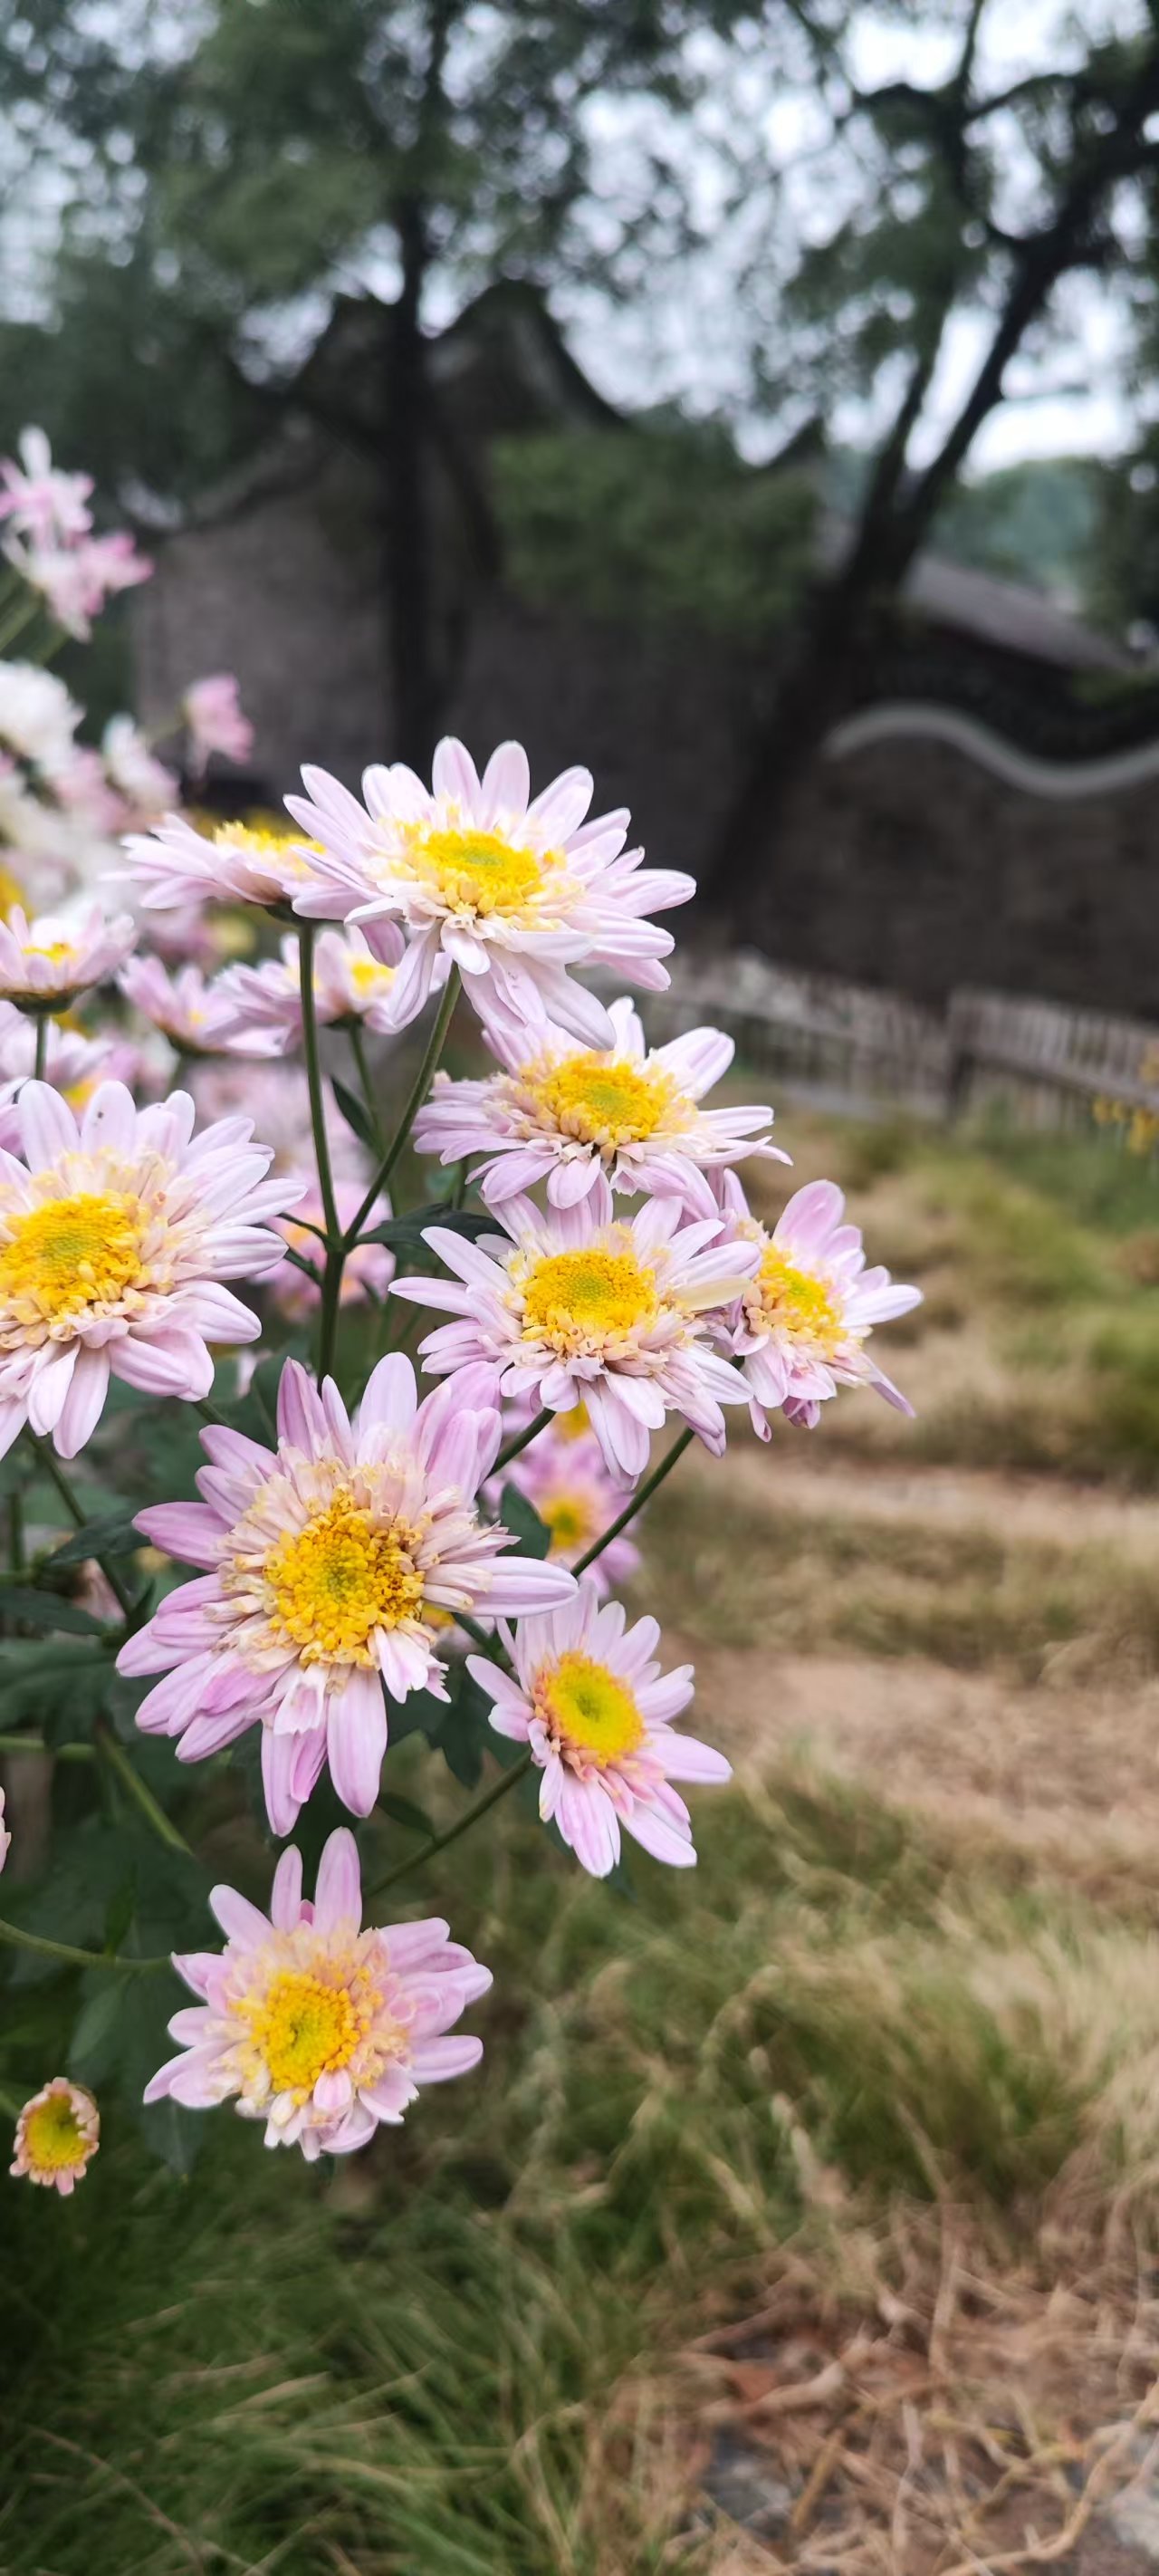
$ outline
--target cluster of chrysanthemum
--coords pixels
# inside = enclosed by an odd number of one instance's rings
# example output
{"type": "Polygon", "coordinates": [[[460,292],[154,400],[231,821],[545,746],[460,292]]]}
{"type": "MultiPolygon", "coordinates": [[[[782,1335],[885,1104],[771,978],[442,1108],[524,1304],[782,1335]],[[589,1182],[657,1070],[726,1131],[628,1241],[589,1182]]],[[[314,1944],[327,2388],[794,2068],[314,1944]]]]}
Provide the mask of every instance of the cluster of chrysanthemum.
{"type": "MultiPolygon", "coordinates": [[[[68,1058],[65,1031],[41,1081],[13,1072],[0,1163],[0,1451],[27,1425],[70,1457],[93,1435],[112,1374],[157,1396],[206,1397],[218,1348],[257,1339],[259,1318],[224,1282],[298,1279],[302,1301],[317,1301],[322,1265],[339,1260],[344,1291],[408,1301],[442,1316],[419,1344],[427,1394],[401,1351],[377,1361],[355,1408],[293,1357],[282,1366],[273,1447],[215,1421],[203,1430],[197,1501],[158,1500],[136,1523],[148,1543],[194,1571],[120,1647],[120,1673],[149,1680],[137,1722],[193,1764],[258,1731],[269,1825],[285,1838],[324,1771],[355,1818],[375,1809],[393,1712],[417,1692],[446,1698],[449,1657],[473,1643],[467,1666],[515,1763],[538,1770],[540,1815],[594,1876],[615,1868],[624,1835],[676,1867],[696,1859],[683,1787],[726,1780],[725,1757],[675,1725],[694,1693],[691,1668],[664,1669],[657,1624],[609,1596],[639,1561],[625,1525],[665,1423],[722,1454],[729,1407],[812,1426],[840,1387],[864,1385],[905,1406],[867,1348],[872,1329],[918,1299],[866,1260],[832,1183],[799,1188],[770,1230],[747,1204],[737,1165],[780,1156],[765,1106],[705,1105],[733,1059],[729,1038],[701,1028],[651,1048],[630,997],[605,1005],[576,969],[661,991],[672,938],[652,917],[691,895],[691,879],[644,867],[621,812],[588,820],[592,778],[573,768],[533,798],[525,753],[506,743],[479,774],[461,744],[441,744],[430,789],[402,765],[367,772],[363,802],[317,770],[288,805],[298,831],[238,824],[201,832],[179,815],[128,841],[128,888],[149,914],[195,924],[208,904],[307,925],[273,953],[204,979],[197,964],[120,959],[121,988],[187,1058],[312,1052],[316,1025],[382,1038],[411,1023],[438,993],[442,1028],[462,989],[489,1067],[469,1080],[439,1075],[414,1124],[412,1144],[479,1188],[485,1221],[425,1227],[431,1274],[392,1279],[386,1248],[363,1240],[383,1213],[371,1142],[335,1177],[341,1250],[325,1215],[326,1189],[301,1169],[305,1077],[296,1066],[199,1063],[192,1077],[208,1126],[184,1090],[140,1108],[123,1082],[68,1058]],[[508,1482],[536,1509],[551,1542],[543,1559],[520,1552],[500,1518],[508,1482]],[[280,1148],[270,1085],[281,1084],[297,1141],[280,1148]],[[78,1116],[62,1089],[89,1088],[78,1116]]],[[[467,2071],[481,2043],[449,2033],[490,1977],[437,1921],[364,1929],[357,1848],[345,1829],[328,1841],[310,1904],[293,1847],[277,1863],[269,1918],[228,1888],[212,1896],[226,1947],[175,1961],[198,2000],[170,2025],[180,2051],[149,2088],[189,2106],[234,2099],[272,2143],[345,2152],[403,2113],[421,2083],[467,2071]]],[[[94,2106],[60,2078],[24,2112],[14,2168],[67,2191],[97,2142],[94,2106]]],[[[59,1005],[76,960],[32,974],[23,924],[0,932],[0,986],[27,1012],[59,1005]],[[26,957],[28,991],[7,984],[7,936],[26,957]]],[[[88,924],[89,963],[109,974],[121,925],[88,924]]],[[[366,1135],[390,1126],[370,1085],[366,1135]]]]}
{"type": "Polygon", "coordinates": [[[90,477],[56,468],[44,433],[31,427],[20,438],[18,458],[0,458],[0,656],[17,643],[21,659],[0,659],[0,910],[7,915],[16,901],[37,916],[67,907],[66,925],[37,919],[19,928],[20,943],[39,955],[61,937],[80,938],[84,903],[115,857],[121,835],[154,823],[180,797],[179,777],[154,754],[155,739],[181,740],[186,775],[198,780],[215,752],[237,763],[247,760],[254,739],[232,676],[218,673],[193,682],[151,738],[126,713],[111,717],[98,744],[77,741],[82,711],[43,659],[68,635],[84,637],[111,597],[148,579],[152,567],[126,531],[98,532],[92,523],[90,477]]]}

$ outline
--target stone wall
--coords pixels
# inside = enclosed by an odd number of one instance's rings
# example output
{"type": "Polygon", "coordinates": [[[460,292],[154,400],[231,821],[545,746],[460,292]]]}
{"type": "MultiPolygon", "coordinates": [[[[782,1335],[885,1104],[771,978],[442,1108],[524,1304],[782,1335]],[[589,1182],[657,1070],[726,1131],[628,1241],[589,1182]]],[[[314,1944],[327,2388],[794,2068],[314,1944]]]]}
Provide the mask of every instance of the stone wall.
{"type": "MultiPolygon", "coordinates": [[[[1153,789],[1049,804],[1002,785],[959,752],[934,743],[896,743],[816,763],[767,837],[744,854],[732,934],[788,964],[894,988],[935,1005],[961,983],[1078,1001],[1152,1018],[1159,1003],[1159,821],[1153,789]]],[[[156,719],[195,673],[235,668],[257,731],[255,775],[275,800],[294,782],[301,759],[313,759],[353,784],[367,761],[391,757],[391,726],[381,628],[372,493],[348,460],[303,490],[273,494],[230,519],[177,536],[161,548],[157,578],[138,595],[139,698],[146,718],[156,719]]],[[[735,785],[745,725],[765,675],[708,639],[591,628],[561,603],[542,613],[491,592],[469,622],[449,719],[480,756],[506,733],[526,741],[538,781],[580,758],[594,769],[600,806],[631,805],[635,829],[656,861],[699,871],[735,785]]]]}

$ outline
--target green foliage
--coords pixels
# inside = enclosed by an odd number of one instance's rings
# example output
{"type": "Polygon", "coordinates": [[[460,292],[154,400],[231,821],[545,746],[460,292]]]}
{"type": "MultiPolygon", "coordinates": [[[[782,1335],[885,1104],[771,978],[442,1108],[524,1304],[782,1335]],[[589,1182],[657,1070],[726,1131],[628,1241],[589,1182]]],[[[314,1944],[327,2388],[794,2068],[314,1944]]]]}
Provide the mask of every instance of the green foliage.
{"type": "Polygon", "coordinates": [[[934,544],[954,560],[1048,590],[1093,609],[1098,603],[1100,516],[1108,469],[1086,456],[1033,459],[961,483],[935,523],[934,544]]]}
{"type": "Polygon", "coordinates": [[[557,433],[498,442],[494,457],[496,503],[506,539],[508,575],[517,589],[532,602],[562,602],[594,618],[649,627],[696,626],[739,641],[770,637],[792,619],[812,567],[814,497],[810,478],[787,471],[762,475],[743,465],[726,440],[685,429],[557,433]]]}

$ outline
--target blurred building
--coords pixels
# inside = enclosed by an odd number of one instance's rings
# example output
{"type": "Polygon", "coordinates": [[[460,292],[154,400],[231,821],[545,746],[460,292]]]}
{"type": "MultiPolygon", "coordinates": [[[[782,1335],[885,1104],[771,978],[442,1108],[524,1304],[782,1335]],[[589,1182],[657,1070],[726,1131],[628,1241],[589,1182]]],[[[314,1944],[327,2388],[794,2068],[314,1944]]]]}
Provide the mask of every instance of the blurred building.
{"type": "MultiPolygon", "coordinates": [[[[762,844],[738,858],[739,935],[784,962],[894,987],[933,1002],[964,982],[1154,1014],[1159,694],[1126,653],[1038,592],[927,554],[917,564],[847,718],[800,779],[762,844]]],[[[539,295],[516,285],[492,287],[429,347],[434,632],[449,725],[482,754],[507,733],[526,741],[538,780],[579,758],[594,769],[600,805],[628,804],[653,857],[697,872],[716,840],[739,775],[748,728],[770,685],[769,651],[679,626],[591,619],[567,595],[531,606],[507,581],[488,490],[492,444],[545,430],[626,428],[577,368],[539,295]]],[[[362,303],[342,301],[256,458],[175,532],[149,541],[159,568],[133,604],[141,713],[158,721],[193,671],[235,670],[256,729],[255,770],[237,796],[276,802],[309,758],[354,784],[367,762],[394,756],[383,612],[381,314],[362,303]]],[[[845,541],[840,521],[824,520],[817,544],[832,559],[845,541]]]]}

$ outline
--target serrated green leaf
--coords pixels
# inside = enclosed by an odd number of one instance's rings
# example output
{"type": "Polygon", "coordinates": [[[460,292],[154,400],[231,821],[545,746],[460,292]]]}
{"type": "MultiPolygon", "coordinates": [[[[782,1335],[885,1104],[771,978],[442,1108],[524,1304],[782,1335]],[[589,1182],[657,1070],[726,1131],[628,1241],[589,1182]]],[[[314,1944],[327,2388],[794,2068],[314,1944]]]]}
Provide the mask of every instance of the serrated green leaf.
{"type": "Polygon", "coordinates": [[[552,1533],[543,1521],[526,1495],[509,1481],[504,1487],[500,1505],[500,1521],[517,1540],[523,1554],[537,1560],[544,1560],[550,1551],[552,1533]]]}
{"type": "Polygon", "coordinates": [[[61,1639],[44,1645],[30,1640],[6,1640],[0,1648],[0,1710],[5,1722],[40,1723],[48,1741],[53,1745],[79,1738],[90,1731],[95,1716],[100,1713],[112,1683],[114,1665],[110,1651],[92,1640],[81,1643],[61,1639]]]}
{"type": "Polygon", "coordinates": [[[87,1522],[53,1552],[47,1563],[53,1567],[62,1567],[100,1556],[113,1558],[132,1554],[144,1544],[129,1513],[123,1509],[104,1517],[87,1522]]]}
{"type": "Polygon", "coordinates": [[[7,1621],[49,1632],[54,1631],[81,1636],[98,1637],[106,1624],[82,1609],[65,1595],[31,1585],[14,1583],[0,1578],[0,1617],[7,1621]]]}
{"type": "Polygon", "coordinates": [[[428,1206],[382,1221],[359,1237],[360,1243],[382,1243],[393,1249],[411,1254],[420,1251],[430,1257],[431,1248],[425,1241],[426,1229],[436,1225],[474,1241],[485,1235],[504,1237],[504,1229],[496,1217],[462,1209],[447,1203],[428,1206]]]}

